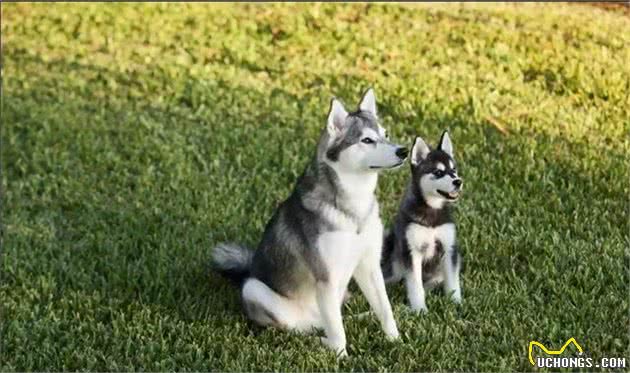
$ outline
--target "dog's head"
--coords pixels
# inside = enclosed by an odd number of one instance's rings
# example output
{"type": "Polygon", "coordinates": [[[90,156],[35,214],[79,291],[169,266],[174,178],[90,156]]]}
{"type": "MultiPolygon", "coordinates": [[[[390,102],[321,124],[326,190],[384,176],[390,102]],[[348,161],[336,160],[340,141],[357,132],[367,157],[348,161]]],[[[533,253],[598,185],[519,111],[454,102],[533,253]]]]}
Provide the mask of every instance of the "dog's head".
{"type": "Polygon", "coordinates": [[[458,175],[453,153],[453,147],[448,132],[444,131],[442,135],[437,149],[432,150],[421,137],[417,137],[414,143],[411,154],[411,164],[414,187],[421,191],[422,195],[427,203],[432,207],[437,208],[441,207],[445,203],[452,203],[458,199],[462,191],[463,181],[458,175]]]}
{"type": "Polygon", "coordinates": [[[327,123],[327,139],[325,153],[326,161],[341,170],[351,172],[377,171],[396,167],[402,164],[408,154],[407,149],[388,140],[385,129],[378,123],[375,98],[373,90],[369,89],[362,98],[358,108],[355,112],[348,113],[341,102],[336,99],[332,100],[327,123]]]}

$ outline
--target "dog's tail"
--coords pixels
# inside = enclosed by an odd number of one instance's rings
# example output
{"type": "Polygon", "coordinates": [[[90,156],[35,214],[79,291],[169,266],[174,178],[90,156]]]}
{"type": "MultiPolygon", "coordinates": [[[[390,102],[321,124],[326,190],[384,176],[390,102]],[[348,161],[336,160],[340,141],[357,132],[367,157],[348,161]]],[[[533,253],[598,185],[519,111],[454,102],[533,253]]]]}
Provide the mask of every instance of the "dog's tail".
{"type": "Polygon", "coordinates": [[[222,243],[215,247],[211,254],[211,262],[212,268],[224,277],[228,279],[238,286],[241,286],[245,280],[249,277],[252,260],[254,255],[254,251],[242,246],[235,244],[222,243]]]}

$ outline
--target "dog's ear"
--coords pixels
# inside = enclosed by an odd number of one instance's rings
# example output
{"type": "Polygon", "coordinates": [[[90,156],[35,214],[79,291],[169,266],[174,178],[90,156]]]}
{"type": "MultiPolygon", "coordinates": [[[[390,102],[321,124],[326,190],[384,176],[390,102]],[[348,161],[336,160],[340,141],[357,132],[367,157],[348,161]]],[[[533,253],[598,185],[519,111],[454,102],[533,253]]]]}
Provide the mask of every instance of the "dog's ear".
{"type": "Polygon", "coordinates": [[[412,148],[410,162],[411,160],[412,165],[417,166],[422,160],[426,158],[430,151],[429,147],[424,140],[420,137],[416,137],[412,148]]]}
{"type": "Polygon", "coordinates": [[[362,111],[367,111],[371,113],[376,117],[377,116],[375,96],[372,88],[369,88],[364,94],[359,105],[359,109],[362,111]]]}
{"type": "Polygon", "coordinates": [[[327,125],[327,130],[330,136],[334,137],[340,133],[344,126],[348,114],[343,105],[338,99],[334,98],[331,100],[331,104],[328,116],[327,125]]]}
{"type": "Polygon", "coordinates": [[[445,152],[452,158],[453,156],[453,149],[450,137],[447,131],[444,131],[441,137],[440,142],[438,148],[439,149],[445,152]]]}

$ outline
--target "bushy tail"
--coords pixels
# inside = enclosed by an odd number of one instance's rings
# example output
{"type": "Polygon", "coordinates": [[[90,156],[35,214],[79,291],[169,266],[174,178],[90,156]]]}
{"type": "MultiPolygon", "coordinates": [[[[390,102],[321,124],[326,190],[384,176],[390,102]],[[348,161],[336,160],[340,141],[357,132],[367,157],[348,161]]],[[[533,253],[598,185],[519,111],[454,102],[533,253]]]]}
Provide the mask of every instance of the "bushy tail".
{"type": "Polygon", "coordinates": [[[234,282],[237,286],[241,286],[245,279],[249,277],[252,259],[254,254],[254,251],[239,245],[222,243],[215,247],[211,254],[212,260],[212,265],[213,269],[226,278],[234,282]]]}

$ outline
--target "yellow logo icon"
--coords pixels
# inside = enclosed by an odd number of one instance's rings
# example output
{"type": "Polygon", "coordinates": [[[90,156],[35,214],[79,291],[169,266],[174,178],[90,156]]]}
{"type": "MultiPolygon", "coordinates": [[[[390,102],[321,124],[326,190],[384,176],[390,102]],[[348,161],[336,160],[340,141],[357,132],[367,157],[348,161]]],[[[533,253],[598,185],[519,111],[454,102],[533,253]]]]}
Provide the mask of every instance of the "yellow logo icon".
{"type": "Polygon", "coordinates": [[[528,355],[530,363],[535,366],[535,362],[532,355],[533,347],[535,345],[542,349],[546,354],[551,355],[559,355],[563,353],[569,344],[573,343],[577,348],[580,354],[583,353],[583,349],[572,336],[559,350],[550,350],[546,348],[543,344],[537,341],[530,341],[528,351],[528,355]]]}

